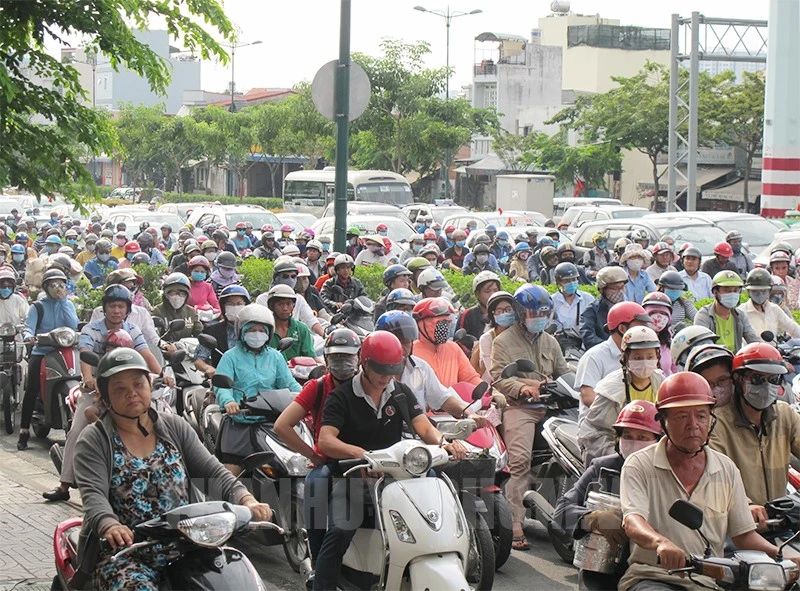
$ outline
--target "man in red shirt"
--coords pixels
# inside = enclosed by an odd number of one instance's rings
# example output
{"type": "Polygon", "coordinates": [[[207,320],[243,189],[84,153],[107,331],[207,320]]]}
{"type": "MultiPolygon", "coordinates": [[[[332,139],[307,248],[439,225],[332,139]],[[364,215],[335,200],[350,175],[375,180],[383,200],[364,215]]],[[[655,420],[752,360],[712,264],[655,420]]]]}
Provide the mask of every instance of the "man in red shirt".
{"type": "Polygon", "coordinates": [[[312,561],[318,555],[327,527],[328,494],[330,490],[330,467],[326,465],[327,458],[319,452],[317,445],[322,421],[322,413],[327,395],[342,384],[351,380],[358,370],[359,363],[360,339],[351,329],[339,328],[329,334],[325,341],[324,350],[325,363],[329,373],[323,377],[315,380],[309,380],[294,400],[281,414],[276,421],[274,427],[275,432],[291,450],[306,457],[314,467],[308,474],[305,483],[304,515],[312,561]],[[306,417],[310,416],[313,424],[314,448],[310,447],[297,433],[293,427],[306,417]]]}

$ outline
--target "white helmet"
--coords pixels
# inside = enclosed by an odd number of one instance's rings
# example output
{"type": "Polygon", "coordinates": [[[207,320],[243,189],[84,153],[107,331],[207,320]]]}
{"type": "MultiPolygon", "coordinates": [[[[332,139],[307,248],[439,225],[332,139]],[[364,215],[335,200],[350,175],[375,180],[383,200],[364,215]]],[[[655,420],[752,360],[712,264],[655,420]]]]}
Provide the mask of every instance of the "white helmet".
{"type": "Polygon", "coordinates": [[[288,244],[281,250],[282,254],[291,257],[299,256],[300,252],[299,247],[294,244],[288,244]]]}
{"type": "Polygon", "coordinates": [[[346,254],[339,254],[334,260],[334,269],[338,268],[341,265],[348,265],[354,269],[355,267],[354,259],[350,255],[346,254]]]}
{"type": "Polygon", "coordinates": [[[267,293],[267,303],[268,307],[272,299],[290,299],[296,302],[297,296],[294,290],[290,286],[283,284],[276,284],[267,293]]]}
{"type": "Polygon", "coordinates": [[[480,272],[473,278],[472,283],[472,289],[473,293],[477,291],[484,283],[488,282],[493,281],[497,282],[498,286],[500,285],[500,280],[497,274],[491,271],[486,270],[480,272]]]}
{"type": "Polygon", "coordinates": [[[602,290],[610,284],[624,282],[628,282],[628,275],[621,267],[615,266],[606,266],[599,271],[596,277],[597,287],[598,290],[602,290]]]}
{"type": "Polygon", "coordinates": [[[248,323],[258,323],[267,327],[268,340],[271,339],[275,329],[275,323],[273,313],[266,307],[259,304],[251,304],[244,307],[240,312],[236,320],[236,330],[240,337],[243,329],[248,323]]]}
{"type": "Polygon", "coordinates": [[[655,331],[648,327],[642,326],[630,327],[624,334],[620,347],[620,351],[624,352],[628,350],[660,348],[660,341],[655,331]]]}
{"type": "Polygon", "coordinates": [[[685,365],[689,354],[693,348],[703,343],[715,343],[719,340],[719,336],[706,327],[695,325],[691,325],[686,327],[678,332],[672,339],[670,350],[672,357],[679,369],[682,369],[685,365]]]}
{"type": "Polygon", "coordinates": [[[421,288],[425,287],[429,289],[437,290],[445,288],[448,284],[441,272],[432,268],[421,271],[417,279],[417,286],[421,288]]]}

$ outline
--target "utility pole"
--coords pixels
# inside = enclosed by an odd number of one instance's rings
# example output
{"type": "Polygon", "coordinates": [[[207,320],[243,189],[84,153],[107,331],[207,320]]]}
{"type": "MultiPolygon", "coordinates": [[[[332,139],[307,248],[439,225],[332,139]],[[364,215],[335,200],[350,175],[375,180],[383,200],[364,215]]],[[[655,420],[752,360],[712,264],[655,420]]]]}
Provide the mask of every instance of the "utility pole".
{"type": "Polygon", "coordinates": [[[335,82],[335,110],[337,133],[335,164],[335,199],[334,212],[335,216],[334,235],[334,250],[338,252],[345,252],[346,246],[347,202],[347,186],[349,153],[350,69],[350,44],[351,0],[341,0],[340,15],[340,29],[339,56],[335,82]]]}

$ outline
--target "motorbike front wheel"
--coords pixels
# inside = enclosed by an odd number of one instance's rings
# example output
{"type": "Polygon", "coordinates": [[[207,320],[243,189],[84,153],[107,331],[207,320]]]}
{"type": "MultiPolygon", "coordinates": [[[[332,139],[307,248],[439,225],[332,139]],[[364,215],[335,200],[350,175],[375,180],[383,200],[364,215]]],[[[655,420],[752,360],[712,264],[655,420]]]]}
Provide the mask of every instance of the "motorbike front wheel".
{"type": "Polygon", "coordinates": [[[308,555],[308,548],[304,528],[302,504],[295,494],[293,496],[290,507],[290,514],[285,528],[288,538],[283,545],[286,558],[292,568],[296,573],[300,573],[300,564],[308,555]]]}
{"type": "Polygon", "coordinates": [[[511,552],[513,541],[512,516],[511,510],[508,501],[502,492],[496,492],[486,499],[487,507],[493,518],[491,531],[495,554],[495,568],[496,570],[503,566],[509,557],[511,552]]]}
{"type": "Polygon", "coordinates": [[[13,386],[9,383],[7,383],[2,392],[2,403],[4,427],[7,434],[13,434],[15,426],[16,410],[16,401],[13,395],[13,386]]]}
{"type": "Polygon", "coordinates": [[[470,543],[467,564],[466,580],[475,591],[488,591],[492,589],[494,577],[495,563],[494,546],[491,531],[482,515],[475,513],[473,522],[469,523],[470,543]]]}

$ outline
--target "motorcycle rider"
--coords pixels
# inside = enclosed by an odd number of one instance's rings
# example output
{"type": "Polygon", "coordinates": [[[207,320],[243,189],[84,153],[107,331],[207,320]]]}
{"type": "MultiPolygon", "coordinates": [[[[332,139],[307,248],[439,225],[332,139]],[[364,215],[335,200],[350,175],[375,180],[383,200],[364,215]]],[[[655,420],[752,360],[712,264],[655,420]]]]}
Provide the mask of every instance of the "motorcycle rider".
{"type": "Polygon", "coordinates": [[[781,278],[775,275],[772,275],[772,286],[770,294],[770,301],[779,306],[782,311],[788,316],[792,316],[792,313],[786,302],[786,298],[788,291],[787,287],[781,278]]]}
{"type": "Polygon", "coordinates": [[[348,300],[354,299],[362,295],[366,295],[363,285],[357,278],[353,277],[353,273],[355,269],[355,264],[351,255],[347,254],[339,254],[334,261],[334,273],[336,274],[326,281],[322,287],[320,295],[331,313],[337,312],[344,304],[348,300]]]}
{"type": "Polygon", "coordinates": [[[581,317],[580,331],[584,344],[587,349],[595,346],[603,342],[608,338],[609,334],[606,330],[607,319],[610,308],[616,304],[625,301],[625,289],[628,279],[626,272],[618,266],[608,266],[598,271],[596,287],[602,296],[586,308],[581,317]]]}
{"type": "Polygon", "coordinates": [[[412,313],[413,309],[416,304],[416,300],[414,294],[408,289],[399,288],[391,291],[386,298],[386,311],[399,310],[410,313],[412,313]]]}
{"type": "Polygon", "coordinates": [[[646,268],[646,272],[654,283],[657,283],[661,275],[666,272],[671,271],[678,272],[672,264],[674,257],[674,249],[668,243],[659,241],[654,245],[652,250],[654,258],[654,263],[646,268]]]}
{"type": "Polygon", "coordinates": [[[786,334],[794,338],[800,337],[800,325],[788,316],[784,312],[779,306],[769,301],[770,293],[772,289],[772,277],[769,271],[763,268],[756,268],[748,273],[745,285],[750,297],[748,301],[737,308],[746,315],[755,333],[759,335],[766,331],[770,332],[776,337],[786,334]]]}
{"type": "Polygon", "coordinates": [[[196,355],[195,366],[209,378],[214,375],[222,356],[226,351],[235,347],[239,339],[235,324],[240,312],[251,303],[249,292],[243,286],[233,285],[223,289],[219,298],[221,313],[219,320],[208,324],[204,326],[203,333],[215,337],[217,344],[216,349],[210,349],[199,343],[196,355]]]}
{"type": "Polygon", "coordinates": [[[694,324],[705,327],[719,335],[721,343],[734,353],[740,349],[743,340],[749,343],[757,342],[761,340],[758,335],[753,329],[746,314],[737,308],[740,300],[740,295],[744,282],[734,270],[724,270],[715,275],[712,281],[712,291],[715,297],[715,301],[701,308],[696,315],[694,324]]]}
{"type": "Polygon", "coordinates": [[[497,233],[490,248],[490,250],[497,260],[502,269],[507,267],[512,250],[512,246],[509,245],[510,237],[507,231],[503,230],[497,233]]]}
{"type": "Polygon", "coordinates": [[[476,305],[462,311],[458,319],[457,328],[463,328],[477,341],[485,331],[486,327],[487,304],[490,296],[500,290],[501,286],[499,277],[493,271],[483,271],[473,277],[472,284],[472,291],[476,299],[476,305]]]}
{"type": "Polygon", "coordinates": [[[306,261],[305,263],[309,270],[310,274],[310,282],[313,284],[322,275],[326,272],[326,267],[324,259],[322,255],[323,250],[322,243],[317,240],[313,239],[308,242],[306,249],[306,261]]]}
{"type": "Polygon", "coordinates": [[[613,423],[623,406],[633,399],[654,401],[659,388],[664,379],[664,374],[658,367],[660,343],[656,334],[651,328],[641,326],[627,329],[623,337],[620,347],[622,355],[620,359],[621,367],[599,381],[595,389],[597,395],[578,431],[578,441],[582,451],[585,466],[594,458],[609,454],[613,451],[613,423]]]}
{"type": "Polygon", "coordinates": [[[470,253],[470,249],[466,245],[466,234],[463,230],[457,229],[452,232],[453,245],[444,250],[443,254],[444,258],[449,264],[449,268],[456,272],[461,272],[464,265],[464,258],[470,253]]]}
{"type": "Polygon", "coordinates": [[[682,329],[673,337],[670,349],[672,357],[679,369],[683,370],[686,366],[687,359],[692,349],[706,343],[715,344],[719,341],[719,336],[707,328],[702,326],[692,325],[682,329]]]}
{"type": "Polygon", "coordinates": [[[675,271],[664,271],[656,282],[659,292],[663,292],[667,296],[671,303],[672,308],[671,313],[671,327],[679,324],[683,325],[687,319],[693,322],[697,312],[690,293],[686,293],[687,286],[683,278],[679,272],[675,271]]]}
{"type": "Polygon", "coordinates": [[[266,304],[272,313],[274,318],[275,326],[269,342],[270,347],[277,349],[280,340],[288,337],[294,339],[294,343],[289,347],[281,352],[285,360],[288,361],[299,356],[312,357],[316,356],[313,340],[309,328],[304,324],[296,320],[292,316],[298,297],[294,290],[287,285],[278,284],[273,286],[267,293],[266,304]]]}
{"type": "Polygon", "coordinates": [[[366,235],[363,240],[366,247],[356,256],[354,264],[357,266],[369,266],[376,265],[385,267],[389,265],[389,260],[385,252],[385,246],[380,235],[366,235]]]}
{"type": "Polygon", "coordinates": [[[252,430],[264,422],[264,418],[241,415],[239,406],[244,392],[246,396],[256,395],[259,391],[285,388],[297,393],[302,389],[292,376],[284,359],[278,351],[268,346],[275,328],[275,323],[272,312],[266,307],[252,303],[239,312],[236,322],[236,329],[239,336],[238,344],[224,353],[215,372],[230,377],[237,389],[215,388],[217,404],[225,410],[226,414],[223,418],[217,443],[217,456],[235,476],[241,472],[241,459],[257,451],[254,443],[259,437],[253,437],[252,430]]]}
{"type": "Polygon", "coordinates": [[[644,249],[637,243],[634,243],[627,246],[620,260],[620,264],[625,270],[628,276],[628,280],[625,289],[625,300],[641,303],[644,297],[645,293],[656,291],[655,284],[644,268],[650,263],[650,252],[644,249]]]}
{"type": "Polygon", "coordinates": [[[78,253],[75,258],[78,263],[85,266],[91,259],[95,257],[96,249],[96,244],[98,240],[98,236],[92,233],[88,233],[85,238],[85,249],[78,253]]]}
{"type": "MultiPolygon", "coordinates": [[[[294,291],[298,282],[299,274],[297,263],[292,259],[284,255],[280,259],[276,260],[273,270],[273,281],[271,287],[278,285],[287,285],[294,291]]],[[[295,303],[294,310],[292,315],[294,319],[309,327],[312,332],[320,336],[324,336],[324,331],[318,317],[314,313],[311,307],[304,298],[298,298],[295,303]]],[[[265,292],[257,297],[256,302],[258,305],[268,306],[267,295],[265,292]]]]}
{"type": "Polygon", "coordinates": [[[725,240],[731,247],[733,254],[729,261],[735,266],[741,278],[745,278],[754,268],[753,260],[746,253],[742,251],[742,247],[743,235],[738,231],[734,230],[727,233],[725,240]]]}
{"type": "Polygon", "coordinates": [[[409,278],[412,274],[407,268],[400,264],[394,264],[385,269],[382,276],[382,281],[385,287],[380,299],[375,304],[374,318],[375,320],[386,311],[386,300],[389,293],[396,289],[408,289],[410,284],[409,278]]]}
{"type": "Polygon", "coordinates": [[[257,258],[267,260],[274,260],[281,256],[281,250],[276,246],[274,232],[264,231],[262,234],[261,245],[254,250],[254,254],[257,258]]]}
{"type": "Polygon", "coordinates": [[[763,504],[786,493],[787,481],[786,470],[793,456],[800,456],[800,416],[789,404],[778,400],[779,389],[787,370],[780,352],[769,343],[753,343],[742,348],[733,358],[732,367],[734,390],[732,403],[716,409],[717,423],[709,441],[709,446],[730,458],[739,467],[753,517],[761,527],[767,518],[763,504]]]}
{"type": "MultiPolygon", "coordinates": [[[[306,302],[315,316],[330,320],[330,315],[319,293],[310,281],[311,274],[306,265],[302,263],[296,263],[297,273],[297,279],[294,290],[299,296],[297,304],[301,305],[300,298],[306,302]]],[[[312,327],[312,331],[316,332],[315,328],[318,326],[322,329],[320,324],[317,320],[312,327]]]]}
{"type": "Polygon", "coordinates": [[[67,327],[77,331],[78,319],[74,304],[67,298],[67,276],[60,270],[53,269],[45,272],[42,279],[42,291],[45,295],[30,306],[23,333],[23,339],[33,347],[28,360],[28,378],[23,400],[17,449],[21,451],[28,449],[29,429],[39,391],[40,371],[42,361],[45,355],[52,351],[52,347],[39,345],[36,341],[36,335],[46,333],[61,327],[67,327]]]}
{"type": "Polygon", "coordinates": [[[490,296],[487,302],[487,311],[488,325],[487,330],[479,337],[478,346],[474,348],[471,362],[473,366],[487,383],[491,383],[492,379],[490,371],[491,365],[491,355],[493,342],[496,337],[516,323],[516,317],[513,307],[513,295],[505,291],[497,291],[490,296]]]}
{"type": "Polygon", "coordinates": [[[10,323],[16,327],[17,326],[25,323],[29,310],[29,306],[26,298],[15,292],[17,283],[17,279],[12,270],[4,268],[0,270],[0,324],[10,323]]]}
{"type": "Polygon", "coordinates": [[[791,258],[789,254],[782,250],[776,250],[770,254],[770,262],[769,267],[772,274],[779,277],[787,287],[787,293],[784,299],[784,306],[788,306],[792,310],[800,309],[800,279],[794,278],[789,274],[791,258]]]}
{"type": "Polygon", "coordinates": [[[237,262],[236,256],[226,251],[219,254],[215,262],[215,268],[210,277],[210,281],[214,291],[218,296],[224,287],[235,284],[240,284],[242,276],[236,273],[237,262]]]}
{"type": "MultiPolygon", "coordinates": [[[[709,437],[713,427],[712,409],[715,401],[707,382],[699,375],[689,372],[680,372],[667,378],[660,388],[656,405],[665,437],[657,444],[629,456],[622,468],[621,485],[621,500],[624,529],[631,543],[629,566],[619,585],[620,590],[678,589],[687,587],[687,580],[677,574],[669,575],[666,571],[685,567],[687,555],[704,555],[706,542],[693,531],[669,516],[669,509],[675,500],[690,494],[691,502],[704,511],[703,531],[711,547],[711,556],[723,556],[726,538],[732,538],[735,548],[763,551],[775,558],[778,549],[755,532],[756,525],[751,514],[739,470],[731,459],[707,447],[709,437]]],[[[698,585],[715,587],[712,579],[695,574],[691,579],[698,585]]]]}
{"type": "Polygon", "coordinates": [[[734,254],[731,245],[724,241],[716,244],[713,250],[714,257],[708,260],[703,263],[701,269],[712,278],[722,271],[729,270],[738,274],[738,270],[730,259],[734,254]]]}
{"type": "Polygon", "coordinates": [[[686,370],[699,374],[708,382],[716,401],[715,407],[722,407],[729,403],[733,395],[734,387],[732,373],[733,354],[725,346],[709,343],[704,343],[693,348],[689,354],[686,363],[686,370]]]}
{"type": "Polygon", "coordinates": [[[243,221],[235,223],[235,232],[231,240],[238,251],[253,249],[253,246],[249,236],[247,236],[247,224],[243,221]]]}
{"type": "Polygon", "coordinates": [[[415,341],[413,346],[416,356],[423,360],[432,367],[440,383],[446,387],[450,387],[460,382],[468,382],[476,386],[481,381],[480,377],[464,354],[458,344],[448,339],[452,316],[455,312],[447,299],[439,297],[439,298],[424,298],[415,305],[412,315],[418,326],[418,330],[421,337],[415,341]]]}
{"type": "MultiPolygon", "coordinates": [[[[203,323],[199,321],[196,310],[187,304],[191,288],[190,279],[181,273],[172,273],[166,277],[162,285],[162,303],[155,307],[152,312],[152,316],[163,318],[167,327],[173,319],[183,319],[185,323],[185,329],[175,332],[170,332],[169,339],[174,342],[187,337],[197,337],[203,330],[203,323]]],[[[166,349],[174,353],[175,347],[168,342],[166,349]]]]}
{"type": "Polygon", "coordinates": [[[661,344],[659,359],[659,367],[667,376],[679,370],[672,357],[670,348],[672,339],[671,319],[673,311],[673,305],[668,296],[661,292],[654,292],[646,295],[641,305],[651,319],[650,327],[657,333],[658,339],[661,344]]]}
{"type": "Polygon", "coordinates": [[[678,274],[685,282],[689,290],[696,300],[701,300],[713,297],[712,290],[712,278],[706,273],[700,270],[700,266],[702,255],[697,247],[690,246],[681,253],[681,260],[683,268],[678,274]]]}
{"type": "MultiPolygon", "coordinates": [[[[463,261],[462,272],[465,275],[473,275],[485,271],[491,271],[499,274],[501,271],[496,258],[490,252],[489,246],[484,242],[480,242],[476,244],[473,248],[472,251],[466,254],[463,261]]],[[[487,238],[484,236],[478,238],[487,238]]]]}
{"type": "Polygon", "coordinates": [[[189,305],[193,306],[197,310],[204,310],[211,309],[216,313],[220,313],[220,306],[215,292],[211,284],[207,281],[211,271],[211,267],[207,259],[202,256],[194,256],[188,263],[188,268],[190,272],[191,287],[190,292],[189,305]]]}
{"type": "Polygon", "coordinates": [[[539,400],[540,375],[556,378],[570,371],[557,340],[544,331],[552,309],[552,301],[546,290],[539,285],[527,284],[515,290],[513,306],[517,322],[493,340],[490,371],[493,379],[493,387],[508,399],[508,405],[503,414],[504,437],[508,445],[508,456],[511,475],[505,491],[512,510],[513,543],[511,547],[517,550],[527,550],[529,546],[522,529],[522,525],[526,511],[522,504],[522,496],[529,488],[531,473],[531,458],[536,425],[544,418],[545,408],[535,403],[539,400]],[[502,370],[509,364],[521,358],[529,359],[535,363],[538,372],[535,378],[514,377],[501,379],[502,370]]]}
{"type": "Polygon", "coordinates": [[[511,261],[508,272],[508,277],[524,283],[536,280],[532,276],[530,268],[528,264],[532,254],[531,246],[526,242],[519,241],[514,248],[511,261]]]}
{"type": "Polygon", "coordinates": [[[587,350],[578,362],[574,383],[580,394],[579,417],[579,426],[596,397],[595,387],[606,376],[619,369],[620,364],[622,339],[628,329],[639,326],[648,326],[651,320],[642,306],[633,302],[620,302],[612,307],[608,314],[607,327],[610,336],[605,340],[587,350]]]}
{"type": "Polygon", "coordinates": [[[600,270],[609,265],[613,260],[613,255],[607,248],[607,235],[603,232],[595,232],[592,237],[592,242],[593,246],[583,257],[582,263],[586,270],[587,275],[590,279],[594,280],[600,270]]]}
{"type": "MultiPolygon", "coordinates": [[[[366,336],[361,349],[361,370],[351,381],[342,385],[329,394],[325,402],[319,441],[319,450],[331,459],[361,458],[366,450],[383,449],[401,441],[404,412],[398,410],[400,402],[394,397],[397,390],[404,391],[407,414],[412,421],[410,426],[425,443],[432,445],[440,444],[456,461],[464,458],[466,451],[458,441],[447,443],[444,437],[428,420],[410,389],[393,378],[402,372],[404,360],[402,346],[393,334],[383,331],[379,331],[366,336]]],[[[342,559],[361,520],[352,516],[364,514],[361,510],[367,495],[366,479],[339,479],[334,483],[330,503],[329,524],[317,559],[313,589],[327,591],[336,587],[342,559]]]]}
{"type": "Polygon", "coordinates": [[[446,288],[449,290],[449,285],[440,271],[433,268],[422,270],[417,278],[417,286],[420,292],[421,298],[435,298],[441,296],[446,288]]]}
{"type": "MultiPolygon", "coordinates": [[[[603,490],[617,494],[619,485],[619,476],[603,476],[602,470],[609,470],[619,474],[626,458],[635,452],[657,442],[664,434],[657,419],[655,406],[651,401],[634,400],[624,406],[613,426],[615,433],[615,453],[594,459],[573,487],[559,499],[552,519],[577,541],[592,532],[603,535],[614,549],[626,544],[627,540],[622,525],[621,515],[606,509],[587,510],[586,503],[592,484],[603,483],[603,490]],[[605,484],[609,479],[611,486],[605,484]]],[[[579,589],[616,589],[620,578],[626,567],[626,552],[620,559],[615,573],[607,574],[580,569],[579,574],[579,589]]]]}
{"type": "Polygon", "coordinates": [[[582,313],[594,302],[594,297],[587,292],[578,290],[579,280],[579,269],[571,262],[561,262],[555,268],[553,274],[558,290],[552,297],[553,301],[553,319],[560,323],[562,329],[574,328],[577,332],[580,326],[582,313]]]}

